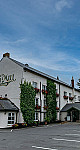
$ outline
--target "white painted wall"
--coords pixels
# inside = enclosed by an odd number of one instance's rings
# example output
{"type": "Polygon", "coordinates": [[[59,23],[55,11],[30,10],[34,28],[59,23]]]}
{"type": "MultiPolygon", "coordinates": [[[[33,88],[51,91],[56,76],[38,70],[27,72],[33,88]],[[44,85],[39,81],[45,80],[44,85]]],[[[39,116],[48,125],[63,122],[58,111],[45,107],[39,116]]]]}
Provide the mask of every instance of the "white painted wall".
{"type": "MultiPolygon", "coordinates": [[[[6,57],[4,57],[0,63],[0,75],[4,74],[6,75],[10,75],[14,74],[14,76],[16,80],[16,81],[9,83],[8,86],[0,86],[0,95],[5,96],[5,94],[7,94],[9,99],[20,109],[20,90],[19,86],[20,88],[21,79],[23,79],[23,82],[26,78],[26,81],[33,83],[33,81],[38,83],[36,87],[40,89],[40,81],[41,83],[41,91],[42,89],[42,84],[45,85],[47,85],[47,79],[39,75],[32,73],[28,71],[24,72],[23,68],[8,58],[6,57]]],[[[76,95],[76,101],[78,101],[78,96],[80,96],[80,92],[78,92],[78,91],[74,89],[73,91],[73,89],[61,84],[60,87],[60,111],[67,103],[71,103],[71,102],[68,97],[68,100],[67,100],[63,98],[64,94],[64,90],[65,91],[67,92],[67,96],[69,96],[69,93],[72,93],[72,96],[76,95]]],[[[41,93],[41,101],[42,105],[41,110],[42,112],[46,112],[43,107],[44,107],[44,94],[41,93]]],[[[23,119],[22,114],[19,110],[18,117],[18,122],[23,122],[23,119]]],[[[56,89],[58,89],[58,94],[59,92],[59,84],[55,82],[56,86],[56,89]]],[[[40,103],[40,95],[39,93],[35,95],[37,96],[35,97],[39,98],[39,105],[40,103]]],[[[56,98],[57,103],[57,107],[59,107],[59,97],[56,98]]],[[[42,118],[41,116],[41,121],[44,121],[44,113],[41,114],[42,118]]],[[[57,119],[61,119],[59,117],[59,111],[57,114],[57,119]]],[[[40,118],[40,111],[39,113],[39,120],[40,118]]],[[[74,99],[73,102],[75,101],[74,99]]],[[[63,120],[63,117],[62,118],[63,120]]]]}
{"type": "Polygon", "coordinates": [[[67,117],[67,112],[61,112],[61,121],[65,121],[65,117],[67,117]]]}
{"type": "MultiPolygon", "coordinates": [[[[11,127],[11,125],[8,125],[8,114],[9,112],[4,113],[6,112],[0,112],[0,128],[4,128],[11,127]]],[[[14,115],[15,119],[15,123],[16,121],[16,113],[14,112],[11,113],[15,113],[15,117],[14,115]]]]}

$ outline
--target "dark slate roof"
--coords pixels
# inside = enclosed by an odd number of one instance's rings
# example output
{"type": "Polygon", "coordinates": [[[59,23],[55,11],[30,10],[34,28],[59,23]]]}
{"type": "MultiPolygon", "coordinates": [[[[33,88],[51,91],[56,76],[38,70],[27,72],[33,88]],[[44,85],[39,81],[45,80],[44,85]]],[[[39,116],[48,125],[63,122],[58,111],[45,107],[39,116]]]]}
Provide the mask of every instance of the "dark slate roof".
{"type": "MultiPolygon", "coordinates": [[[[28,65],[26,65],[22,63],[11,58],[8,58],[20,66],[24,69],[32,72],[44,77],[48,79],[54,80],[53,81],[61,84],[73,89],[74,88],[70,85],[64,82],[53,77],[47,74],[37,70],[33,68],[28,65]]],[[[75,88],[75,90],[80,91],[80,90],[75,88]]]]}
{"type": "Polygon", "coordinates": [[[62,108],[61,112],[65,112],[72,108],[74,108],[78,110],[80,110],[80,103],[78,102],[75,103],[67,104],[62,108]]]}
{"type": "Polygon", "coordinates": [[[8,99],[4,98],[5,99],[0,99],[0,111],[19,111],[18,107],[8,99]]]}

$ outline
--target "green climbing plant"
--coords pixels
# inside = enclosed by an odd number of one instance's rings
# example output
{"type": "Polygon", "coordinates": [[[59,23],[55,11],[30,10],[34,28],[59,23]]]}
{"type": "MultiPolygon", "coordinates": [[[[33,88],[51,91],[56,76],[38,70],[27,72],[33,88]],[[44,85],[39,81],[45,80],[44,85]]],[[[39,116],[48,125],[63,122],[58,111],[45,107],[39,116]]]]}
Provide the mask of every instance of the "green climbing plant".
{"type": "Polygon", "coordinates": [[[50,122],[54,122],[56,119],[56,86],[53,81],[49,80],[47,80],[47,91],[48,93],[46,97],[48,109],[47,110],[47,118],[48,118],[50,122]]]}
{"type": "Polygon", "coordinates": [[[35,91],[32,85],[30,85],[32,84],[25,81],[23,82],[25,83],[21,83],[20,86],[21,91],[20,96],[20,106],[21,110],[24,120],[27,124],[32,124],[34,120],[35,112],[35,91]]]}

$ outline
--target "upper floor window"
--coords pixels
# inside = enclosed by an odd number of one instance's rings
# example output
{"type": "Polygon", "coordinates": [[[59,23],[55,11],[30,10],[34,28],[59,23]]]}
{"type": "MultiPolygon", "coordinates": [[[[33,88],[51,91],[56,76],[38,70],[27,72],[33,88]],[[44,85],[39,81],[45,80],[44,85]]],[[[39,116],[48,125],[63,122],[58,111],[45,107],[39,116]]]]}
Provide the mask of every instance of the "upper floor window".
{"type": "Polygon", "coordinates": [[[46,85],[42,85],[42,90],[46,91],[44,90],[46,90],[46,85]]]}
{"type": "Polygon", "coordinates": [[[71,97],[71,93],[69,93],[69,97],[71,97]]]}
{"type": "Polygon", "coordinates": [[[64,91],[64,96],[67,96],[67,92],[64,91]]]}
{"type": "Polygon", "coordinates": [[[38,98],[35,98],[35,104],[38,105],[38,98]]]}
{"type": "Polygon", "coordinates": [[[33,84],[32,84],[34,88],[37,88],[37,82],[33,82],[33,84]]]}
{"type": "Polygon", "coordinates": [[[44,106],[46,106],[46,99],[44,99],[44,106]]]}

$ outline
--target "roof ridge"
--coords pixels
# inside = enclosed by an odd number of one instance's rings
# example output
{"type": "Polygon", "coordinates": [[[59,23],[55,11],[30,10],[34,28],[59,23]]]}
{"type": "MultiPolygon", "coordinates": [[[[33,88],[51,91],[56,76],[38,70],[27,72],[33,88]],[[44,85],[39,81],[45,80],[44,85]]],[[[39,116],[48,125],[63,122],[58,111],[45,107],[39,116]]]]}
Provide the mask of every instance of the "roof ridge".
{"type": "MultiPolygon", "coordinates": [[[[35,73],[47,78],[53,80],[53,81],[67,86],[73,89],[73,87],[67,83],[63,81],[59,80],[56,78],[52,76],[40,71],[29,66],[27,66],[24,64],[18,61],[16,61],[16,60],[9,57],[10,58],[6,57],[11,60],[20,66],[24,69],[26,69],[30,71],[35,72],[35,73]]],[[[75,88],[74,89],[78,91],[80,90],[76,88],[75,88]]]]}

